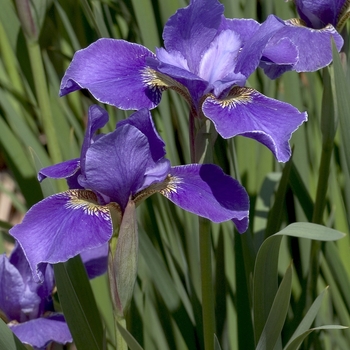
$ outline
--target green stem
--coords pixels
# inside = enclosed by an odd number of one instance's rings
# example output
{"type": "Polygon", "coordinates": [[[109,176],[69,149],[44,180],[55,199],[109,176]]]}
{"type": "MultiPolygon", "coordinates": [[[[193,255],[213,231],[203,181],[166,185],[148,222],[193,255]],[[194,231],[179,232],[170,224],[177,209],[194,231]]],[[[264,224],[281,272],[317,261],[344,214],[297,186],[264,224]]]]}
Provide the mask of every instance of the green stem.
{"type": "Polygon", "coordinates": [[[196,162],[195,155],[195,124],[194,115],[191,113],[190,112],[189,119],[189,135],[190,151],[190,155],[191,163],[192,163],[196,162]]]}
{"type": "Polygon", "coordinates": [[[118,324],[123,327],[126,328],[126,320],[115,317],[115,325],[116,343],[116,350],[128,350],[128,347],[123,337],[118,328],[118,324]]]}
{"type": "Polygon", "coordinates": [[[211,238],[210,221],[206,219],[199,217],[199,230],[200,252],[201,277],[202,289],[202,310],[204,338],[205,350],[214,350],[215,317],[214,302],[214,296],[212,274],[211,249],[211,238]]]}
{"type": "MultiPolygon", "coordinates": [[[[201,274],[202,296],[202,313],[205,350],[214,350],[215,319],[214,298],[214,291],[212,274],[211,237],[211,224],[209,220],[201,217],[199,217],[199,233],[200,255],[201,274]]],[[[200,164],[212,162],[212,150],[216,135],[213,129],[212,123],[208,119],[196,120],[199,125],[197,132],[194,131],[195,124],[194,117],[191,124],[190,122],[190,136],[192,136],[191,143],[193,147],[191,150],[191,157],[200,164]]]]}
{"type": "MultiPolygon", "coordinates": [[[[321,224],[323,220],[323,215],[326,203],[326,199],[330,166],[334,145],[334,138],[337,126],[337,122],[334,111],[334,98],[332,93],[331,82],[332,77],[327,69],[324,69],[323,73],[324,85],[324,90],[322,104],[321,129],[323,138],[322,143],[322,151],[321,158],[315,203],[312,220],[313,223],[321,224]]],[[[310,260],[310,267],[307,284],[307,294],[306,305],[310,307],[317,294],[317,281],[319,274],[319,261],[321,249],[321,242],[313,240],[311,243],[310,260]]]]}
{"type": "MultiPolygon", "coordinates": [[[[40,47],[38,41],[31,41],[27,40],[27,44],[30,60],[30,62],[34,79],[36,93],[44,130],[47,140],[48,152],[54,164],[62,162],[62,157],[54,125],[52,113],[50,105],[50,101],[42,57],[40,47]]],[[[59,190],[64,191],[66,188],[64,182],[58,182],[59,190]]]]}

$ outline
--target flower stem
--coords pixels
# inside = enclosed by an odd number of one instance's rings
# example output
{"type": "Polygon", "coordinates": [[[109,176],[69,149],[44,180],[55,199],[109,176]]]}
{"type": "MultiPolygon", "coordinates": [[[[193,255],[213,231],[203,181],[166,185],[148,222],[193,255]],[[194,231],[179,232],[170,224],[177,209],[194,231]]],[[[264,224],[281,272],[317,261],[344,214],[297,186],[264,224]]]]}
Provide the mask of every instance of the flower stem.
{"type": "MultiPolygon", "coordinates": [[[[211,238],[211,224],[209,220],[201,217],[199,217],[199,234],[200,254],[201,276],[202,300],[202,313],[205,350],[214,350],[215,317],[214,300],[214,293],[212,273],[211,238]]],[[[193,149],[191,149],[191,157],[194,157],[194,161],[200,163],[200,164],[212,162],[212,150],[216,135],[213,129],[212,123],[209,120],[205,119],[198,122],[201,124],[196,133],[194,131],[194,119],[190,125],[190,134],[193,138],[192,140],[193,149]]]]}
{"type": "Polygon", "coordinates": [[[211,248],[211,233],[209,220],[199,217],[199,230],[200,252],[201,277],[202,291],[202,311],[204,338],[205,350],[214,350],[215,317],[213,284],[212,275],[211,248]]]}
{"type": "Polygon", "coordinates": [[[116,349],[119,350],[128,350],[128,347],[125,340],[124,339],[118,328],[118,324],[123,327],[126,328],[126,320],[124,319],[119,318],[115,317],[114,319],[115,321],[115,325],[116,343],[116,349]]]}
{"type": "MultiPolygon", "coordinates": [[[[324,89],[322,105],[321,128],[323,140],[322,141],[322,150],[318,182],[317,186],[316,199],[313,213],[312,222],[320,224],[322,223],[324,210],[326,203],[326,198],[331,159],[334,146],[334,138],[337,127],[337,122],[334,110],[334,97],[332,93],[332,85],[331,83],[332,77],[328,69],[323,69],[324,89]]],[[[319,261],[321,249],[321,242],[313,240],[311,243],[310,260],[310,272],[308,276],[307,287],[307,293],[306,304],[310,307],[317,294],[317,281],[319,274],[319,261]]]]}
{"type": "Polygon", "coordinates": [[[193,163],[196,161],[195,158],[195,124],[194,115],[191,113],[190,112],[189,119],[189,135],[190,153],[190,158],[193,163]]]}

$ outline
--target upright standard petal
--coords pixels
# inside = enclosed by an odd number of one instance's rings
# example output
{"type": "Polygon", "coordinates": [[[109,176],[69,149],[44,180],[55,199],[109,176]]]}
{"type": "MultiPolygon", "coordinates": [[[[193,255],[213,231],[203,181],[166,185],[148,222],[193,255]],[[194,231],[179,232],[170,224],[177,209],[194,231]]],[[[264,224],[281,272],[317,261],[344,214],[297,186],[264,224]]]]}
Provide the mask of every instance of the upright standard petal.
{"type": "Polygon", "coordinates": [[[260,142],[270,149],[279,162],[286,162],[290,158],[291,152],[289,141],[293,132],[307,119],[307,112],[303,113],[291,105],[274,99],[269,98],[252,89],[246,88],[234,87],[231,91],[228,97],[221,100],[217,99],[213,96],[208,97],[204,102],[202,108],[206,117],[212,120],[218,133],[224,138],[230,138],[239,135],[252,138],[260,142]]]}
{"type": "Polygon", "coordinates": [[[108,123],[109,117],[107,111],[101,107],[97,105],[93,105],[89,107],[88,116],[88,121],[86,130],[82,147],[81,154],[81,163],[82,173],[86,172],[85,171],[85,159],[87,150],[93,142],[93,138],[97,130],[103,127],[108,123]]]}
{"type": "Polygon", "coordinates": [[[97,201],[97,197],[93,192],[84,190],[70,190],[46,198],[32,207],[25,216],[21,224],[16,225],[10,230],[10,234],[17,239],[23,250],[29,263],[35,282],[43,281],[44,277],[43,273],[46,263],[54,264],[60,262],[66,261],[86,250],[100,246],[108,242],[111,237],[113,232],[113,228],[110,210],[112,210],[110,206],[100,206],[97,201]]]}
{"type": "Polygon", "coordinates": [[[143,183],[139,188],[137,191],[139,192],[145,189],[151,185],[157,183],[162,182],[167,176],[171,167],[170,161],[168,159],[164,158],[157,162],[152,164],[152,166],[148,166],[146,170],[145,171],[143,183]]]}
{"type": "Polygon", "coordinates": [[[154,54],[145,47],[122,40],[109,39],[103,38],[95,42],[88,47],[84,49],[77,51],[61,82],[60,95],[62,96],[74,91],[84,88],[88,89],[91,93],[98,101],[112,105],[124,109],[154,108],[160,102],[161,92],[158,88],[150,88],[144,83],[141,72],[146,66],[146,57],[154,57],[154,54]]]}
{"type": "Polygon", "coordinates": [[[237,82],[242,82],[244,85],[246,77],[239,73],[234,73],[236,59],[242,43],[238,34],[230,30],[223,30],[220,34],[215,37],[204,54],[200,62],[198,74],[200,77],[215,86],[213,92],[215,96],[219,97],[222,92],[225,88],[227,80],[230,86],[237,84],[237,82]],[[223,82],[220,84],[214,85],[217,82],[223,82]]]}
{"type": "Polygon", "coordinates": [[[134,113],[126,119],[121,121],[117,123],[117,128],[126,125],[131,125],[135,127],[143,133],[147,137],[153,161],[156,162],[165,156],[165,144],[159,135],[156,129],[150,112],[146,109],[141,109],[134,113]]]}
{"type": "Polygon", "coordinates": [[[145,171],[151,157],[149,145],[147,137],[143,134],[135,127],[131,125],[124,125],[119,127],[113,132],[103,136],[92,145],[87,152],[86,157],[86,172],[84,182],[80,182],[85,188],[89,188],[102,194],[109,197],[110,201],[118,203],[123,211],[131,195],[137,193],[143,182],[145,171]]]}
{"type": "Polygon", "coordinates": [[[56,179],[63,178],[67,179],[70,188],[79,189],[82,187],[77,183],[77,178],[80,174],[82,170],[83,174],[85,171],[85,157],[87,149],[88,149],[93,141],[94,135],[98,129],[103,127],[108,122],[109,118],[108,113],[102,108],[97,105],[93,105],[89,107],[88,116],[88,121],[83,143],[81,153],[80,159],[78,158],[67,161],[44,168],[39,171],[38,175],[38,179],[40,182],[47,177],[56,179]]]}
{"type": "Polygon", "coordinates": [[[218,35],[221,31],[225,30],[229,30],[233,31],[237,34],[239,35],[241,43],[242,43],[242,47],[252,38],[260,27],[260,25],[256,20],[250,19],[240,19],[236,18],[230,19],[223,17],[222,16],[220,27],[219,25],[218,31],[218,35]]]}
{"type": "Polygon", "coordinates": [[[137,191],[141,191],[152,184],[152,183],[162,181],[167,175],[170,168],[170,162],[164,158],[165,154],[165,144],[159,135],[155,128],[151,114],[148,109],[141,109],[133,114],[128,118],[117,123],[117,129],[125,125],[131,125],[135,127],[147,137],[151,157],[148,157],[148,161],[146,167],[144,175],[143,184],[139,187],[137,191]]]}
{"type": "Polygon", "coordinates": [[[245,232],[248,227],[249,203],[249,197],[245,190],[236,180],[225,174],[218,166],[211,164],[193,164],[189,165],[172,167],[169,175],[166,181],[166,187],[159,192],[183,209],[217,223],[225,221],[232,220],[240,233],[245,232]]]}
{"type": "Polygon", "coordinates": [[[224,7],[216,0],[191,0],[190,5],[182,9],[177,10],[175,14],[169,18],[164,28],[163,35],[164,43],[165,47],[169,52],[174,51],[179,51],[187,61],[190,71],[197,74],[198,65],[204,51],[214,38],[221,21],[221,17],[224,11],[224,7]]]}
{"type": "Polygon", "coordinates": [[[13,324],[9,326],[13,332],[23,343],[28,344],[37,349],[45,349],[51,342],[55,342],[59,344],[65,344],[73,341],[72,337],[69,330],[68,326],[65,321],[64,316],[60,314],[53,314],[49,316],[37,318],[24,323],[18,324],[13,324]]]}

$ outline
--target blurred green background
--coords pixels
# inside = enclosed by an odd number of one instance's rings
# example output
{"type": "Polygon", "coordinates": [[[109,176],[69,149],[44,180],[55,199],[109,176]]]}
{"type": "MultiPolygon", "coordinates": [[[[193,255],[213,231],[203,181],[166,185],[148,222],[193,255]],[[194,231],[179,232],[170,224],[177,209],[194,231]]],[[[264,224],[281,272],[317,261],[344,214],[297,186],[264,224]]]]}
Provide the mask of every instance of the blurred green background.
{"type": "MultiPolygon", "coordinates": [[[[308,328],[329,325],[350,325],[350,252],[349,241],[350,191],[349,160],[350,118],[349,24],[344,29],[345,44],[341,58],[346,73],[338,60],[338,66],[311,73],[289,72],[272,82],[259,70],[249,78],[249,85],[266,95],[292,104],[309,115],[309,120],[292,136],[293,158],[286,164],[279,164],[265,147],[250,139],[239,137],[229,140],[218,139],[215,144],[214,161],[246,187],[251,201],[249,230],[241,236],[235,231],[232,223],[212,224],[212,247],[216,321],[217,348],[228,349],[297,349],[301,341],[287,344],[298,326],[304,325],[302,335],[308,328]],[[307,237],[311,226],[297,226],[295,233],[285,232],[285,238],[266,241],[268,237],[294,222],[315,222],[347,234],[337,242],[323,242],[315,246],[307,237]],[[278,337],[276,348],[259,342],[261,332],[268,338],[278,337]],[[338,123],[334,141],[321,136],[338,123]],[[309,316],[307,312],[318,295],[322,295],[309,316]],[[283,277],[282,286],[279,299],[275,299],[277,288],[283,277]],[[316,277],[310,291],[310,275],[316,271],[316,277]],[[314,271],[311,261],[315,255],[318,262],[314,271]],[[301,324],[306,314],[310,323],[301,324]],[[328,168],[321,164],[323,158],[328,168]]],[[[26,39],[16,11],[15,1],[0,0],[0,226],[2,233],[1,252],[10,250],[11,239],[7,233],[9,227],[19,222],[30,207],[44,197],[35,173],[41,167],[79,156],[84,133],[89,105],[96,102],[87,91],[76,92],[62,98],[58,97],[60,81],[75,51],[85,47],[100,37],[120,38],[145,45],[152,51],[162,45],[162,29],[167,20],[177,9],[186,5],[186,1],[166,0],[59,0],[55,1],[33,0],[33,17],[40,34],[31,40],[26,39]]],[[[203,349],[201,308],[201,290],[197,217],[181,210],[159,195],[154,195],[138,208],[140,245],[139,270],[132,303],[127,320],[128,330],[144,349],[203,349]]],[[[152,113],[157,127],[166,144],[167,156],[173,165],[190,163],[188,132],[188,107],[179,95],[169,91],[164,93],[161,104],[152,113]]],[[[271,12],[283,19],[296,17],[293,3],[280,0],[241,1],[225,0],[225,17],[253,18],[262,23],[271,12]]],[[[305,349],[350,349],[350,330],[321,329],[311,333],[300,346],[305,349]]],[[[105,329],[108,349],[113,349],[113,319],[106,275],[90,281],[105,329]]],[[[112,131],[117,121],[131,114],[106,105],[111,120],[103,131],[112,131]]],[[[45,180],[44,186],[55,192],[65,189],[65,183],[45,180]]],[[[333,240],[332,232],[319,229],[314,236],[324,240],[333,240]]]]}

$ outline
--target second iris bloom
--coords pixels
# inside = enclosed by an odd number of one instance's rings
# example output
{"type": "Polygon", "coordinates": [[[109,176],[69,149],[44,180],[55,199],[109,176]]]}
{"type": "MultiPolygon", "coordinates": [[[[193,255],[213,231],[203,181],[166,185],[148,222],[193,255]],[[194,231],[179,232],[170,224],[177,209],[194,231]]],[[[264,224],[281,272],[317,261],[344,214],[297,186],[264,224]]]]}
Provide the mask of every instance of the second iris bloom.
{"type": "Polygon", "coordinates": [[[216,222],[233,220],[239,232],[244,232],[248,228],[249,198],[245,190],[236,180],[225,174],[218,166],[211,164],[193,164],[172,167],[169,161],[165,157],[164,143],[156,131],[149,110],[143,109],[132,114],[129,118],[118,123],[115,130],[107,134],[95,135],[96,131],[108,122],[108,113],[100,107],[96,105],[89,108],[89,119],[80,157],[42,169],[38,176],[40,181],[47,177],[56,178],[65,178],[71,190],[50,196],[32,207],[27,213],[22,223],[12,228],[10,232],[18,241],[22,247],[29,262],[35,281],[43,280],[43,268],[48,263],[53,264],[64,261],[84,251],[101,246],[110,240],[121,222],[128,203],[132,202],[137,205],[145,198],[157,191],[183,209],[216,222]]]}

